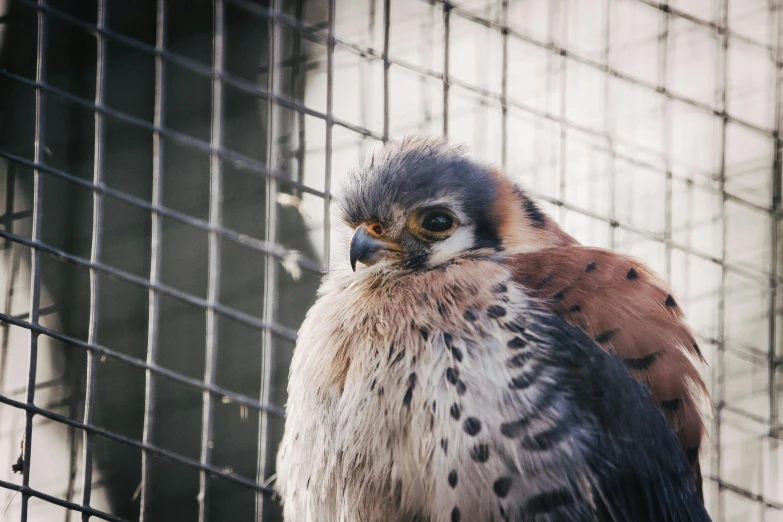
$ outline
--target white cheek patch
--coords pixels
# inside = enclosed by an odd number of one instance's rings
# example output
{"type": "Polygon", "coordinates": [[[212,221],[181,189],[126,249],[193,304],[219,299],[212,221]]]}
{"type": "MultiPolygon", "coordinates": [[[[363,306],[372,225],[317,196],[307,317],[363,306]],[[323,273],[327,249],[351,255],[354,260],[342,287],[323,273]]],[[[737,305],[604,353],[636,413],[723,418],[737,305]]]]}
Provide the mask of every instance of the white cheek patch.
{"type": "Polygon", "coordinates": [[[429,265],[434,266],[443,263],[472,248],[474,244],[474,230],[472,226],[460,226],[449,238],[437,244],[432,248],[429,260],[429,265]]]}

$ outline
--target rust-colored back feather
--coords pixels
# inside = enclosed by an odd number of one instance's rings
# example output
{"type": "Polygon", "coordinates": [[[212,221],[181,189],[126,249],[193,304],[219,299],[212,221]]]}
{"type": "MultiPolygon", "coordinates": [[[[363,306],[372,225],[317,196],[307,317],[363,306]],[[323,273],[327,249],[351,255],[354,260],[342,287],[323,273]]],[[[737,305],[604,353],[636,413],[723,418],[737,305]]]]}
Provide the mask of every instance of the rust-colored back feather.
{"type": "Polygon", "coordinates": [[[529,289],[532,295],[547,302],[557,314],[592,337],[605,349],[619,355],[634,378],[646,385],[681,441],[701,494],[702,488],[698,454],[705,431],[697,402],[706,389],[694,362],[703,358],[680,309],[665,283],[637,259],[603,249],[575,245],[548,248],[512,256],[509,262],[516,280],[529,289]]]}

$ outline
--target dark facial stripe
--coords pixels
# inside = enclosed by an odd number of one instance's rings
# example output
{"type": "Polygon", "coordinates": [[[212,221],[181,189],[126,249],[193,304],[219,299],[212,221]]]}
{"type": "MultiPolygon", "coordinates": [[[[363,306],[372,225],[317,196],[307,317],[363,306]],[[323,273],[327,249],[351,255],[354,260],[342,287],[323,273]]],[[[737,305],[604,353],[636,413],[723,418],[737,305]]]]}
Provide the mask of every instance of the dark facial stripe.
{"type": "Polygon", "coordinates": [[[546,224],[546,216],[538,207],[534,201],[524,194],[521,194],[522,198],[523,206],[525,213],[530,220],[532,225],[537,228],[543,228],[546,224]]]}
{"type": "Polygon", "coordinates": [[[570,506],[573,502],[573,498],[569,491],[564,489],[559,489],[540,494],[532,497],[525,503],[523,511],[531,515],[547,513],[561,508],[570,506]]]}
{"type": "Polygon", "coordinates": [[[486,248],[499,249],[501,246],[501,241],[495,223],[492,219],[486,218],[476,220],[475,224],[474,243],[471,249],[481,249],[486,248]]]}
{"type": "Polygon", "coordinates": [[[633,370],[646,370],[657,360],[661,353],[660,351],[659,351],[640,358],[625,358],[622,360],[626,367],[633,370]]]}

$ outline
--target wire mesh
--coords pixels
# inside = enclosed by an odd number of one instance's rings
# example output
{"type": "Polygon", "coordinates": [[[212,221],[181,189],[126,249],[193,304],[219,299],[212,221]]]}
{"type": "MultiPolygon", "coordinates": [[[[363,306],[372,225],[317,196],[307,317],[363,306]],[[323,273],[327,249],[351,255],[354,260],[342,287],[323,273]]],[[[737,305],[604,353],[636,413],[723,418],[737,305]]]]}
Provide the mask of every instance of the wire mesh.
{"type": "Polygon", "coordinates": [[[708,509],[715,520],[783,521],[781,284],[781,15],[779,2],[713,0],[656,2],[652,0],[401,0],[139,1],[133,13],[120,1],[0,0],[0,119],[7,123],[0,134],[2,287],[0,379],[0,507],[11,520],[279,520],[281,511],[271,495],[276,445],[281,433],[288,363],[300,320],[314,298],[319,276],[331,263],[344,262],[343,238],[330,214],[331,191],[362,154],[384,142],[413,132],[444,134],[516,177],[578,240],[637,254],[670,280],[699,337],[710,366],[703,372],[715,403],[708,453],[702,456],[708,509]]]}

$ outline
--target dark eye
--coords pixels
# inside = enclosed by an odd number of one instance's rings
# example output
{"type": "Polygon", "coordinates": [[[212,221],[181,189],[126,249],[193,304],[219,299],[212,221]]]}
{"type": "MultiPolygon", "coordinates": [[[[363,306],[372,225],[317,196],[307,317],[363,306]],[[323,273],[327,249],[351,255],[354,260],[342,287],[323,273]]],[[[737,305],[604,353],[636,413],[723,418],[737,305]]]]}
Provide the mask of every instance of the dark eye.
{"type": "Polygon", "coordinates": [[[454,221],[452,217],[444,212],[439,211],[436,211],[425,214],[421,223],[421,227],[425,230],[430,232],[439,233],[445,232],[451,229],[454,225],[454,221]]]}

